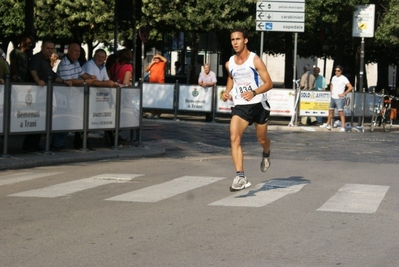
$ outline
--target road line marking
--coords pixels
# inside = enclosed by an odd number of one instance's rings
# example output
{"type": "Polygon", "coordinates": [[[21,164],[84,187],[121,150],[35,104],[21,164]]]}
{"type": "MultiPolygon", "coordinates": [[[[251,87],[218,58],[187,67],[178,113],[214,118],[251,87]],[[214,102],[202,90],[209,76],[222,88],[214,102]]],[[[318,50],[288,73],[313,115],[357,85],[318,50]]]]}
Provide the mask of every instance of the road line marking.
{"type": "Polygon", "coordinates": [[[358,184],[346,184],[340,188],[338,192],[333,196],[323,205],[317,210],[319,211],[341,212],[348,213],[375,213],[389,188],[389,186],[374,185],[358,184]]]}
{"type": "Polygon", "coordinates": [[[299,192],[303,187],[309,183],[308,181],[286,180],[272,180],[267,182],[258,184],[254,188],[246,190],[241,191],[233,195],[209,204],[215,206],[226,206],[249,207],[262,207],[275,201],[287,195],[299,192]]]}
{"type": "Polygon", "coordinates": [[[182,176],[184,177],[177,178],[171,181],[160,184],[155,185],[137,190],[123,194],[112,197],[104,200],[116,201],[137,202],[151,202],[151,203],[160,201],[174,196],[200,187],[205,186],[226,178],[224,177],[215,177],[193,176],[182,176]]]}
{"type": "Polygon", "coordinates": [[[57,175],[64,173],[65,172],[53,172],[39,173],[25,172],[23,173],[18,173],[3,177],[0,177],[0,186],[5,185],[13,184],[16,183],[26,181],[50,176],[57,175]]]}
{"type": "Polygon", "coordinates": [[[118,181],[124,182],[128,181],[132,181],[134,178],[145,175],[143,174],[122,174],[108,173],[104,173],[106,174],[97,175],[92,177],[92,178],[101,180],[118,181]]]}
{"type": "MultiPolygon", "coordinates": [[[[36,189],[22,192],[9,195],[9,196],[26,197],[34,197],[53,198],[67,195],[89,189],[112,183],[115,183],[115,180],[105,179],[99,179],[100,176],[94,176],[92,177],[78,180],[59,184],[54,185],[46,187],[40,189],[36,189]]],[[[137,175],[133,174],[130,176],[134,177],[143,176],[140,174],[137,175]]]]}

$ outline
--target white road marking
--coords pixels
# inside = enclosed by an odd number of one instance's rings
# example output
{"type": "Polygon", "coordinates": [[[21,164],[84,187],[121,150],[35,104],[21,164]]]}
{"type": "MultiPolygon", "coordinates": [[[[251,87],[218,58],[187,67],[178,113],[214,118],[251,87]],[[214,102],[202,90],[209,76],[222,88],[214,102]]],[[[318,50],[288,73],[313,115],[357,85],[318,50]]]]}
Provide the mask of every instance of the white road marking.
{"type": "Polygon", "coordinates": [[[239,192],[233,195],[209,204],[215,206],[226,206],[249,207],[262,207],[275,201],[287,195],[299,192],[303,187],[309,183],[309,182],[293,180],[272,180],[265,183],[258,184],[254,188],[250,188],[239,192]]]}
{"type": "Polygon", "coordinates": [[[375,213],[389,188],[389,186],[374,185],[358,184],[345,184],[342,188],[323,205],[317,210],[320,211],[341,212],[348,213],[375,213]]]}
{"type": "Polygon", "coordinates": [[[113,197],[106,199],[112,201],[139,202],[157,202],[171,197],[191,190],[197,188],[211,184],[220,180],[225,179],[225,177],[216,177],[194,176],[185,176],[178,178],[171,181],[141,189],[113,197]]]}
{"type": "Polygon", "coordinates": [[[103,180],[118,181],[124,182],[128,181],[132,181],[134,178],[145,175],[143,174],[122,174],[104,173],[106,174],[96,175],[91,178],[103,180]]]}
{"type": "Polygon", "coordinates": [[[45,177],[61,174],[65,172],[51,172],[39,173],[26,172],[22,173],[18,173],[6,176],[1,176],[0,179],[0,186],[5,185],[12,184],[16,183],[45,177]]]}
{"type": "MultiPolygon", "coordinates": [[[[9,196],[26,197],[34,197],[53,198],[67,195],[71,194],[85,190],[112,183],[115,183],[115,180],[109,179],[99,179],[97,175],[92,177],[78,180],[59,184],[54,185],[39,189],[36,189],[9,195],[9,196]]],[[[141,174],[131,174],[130,176],[134,178],[135,177],[141,176],[141,174]]],[[[115,173],[114,175],[109,175],[115,177],[115,173]]]]}

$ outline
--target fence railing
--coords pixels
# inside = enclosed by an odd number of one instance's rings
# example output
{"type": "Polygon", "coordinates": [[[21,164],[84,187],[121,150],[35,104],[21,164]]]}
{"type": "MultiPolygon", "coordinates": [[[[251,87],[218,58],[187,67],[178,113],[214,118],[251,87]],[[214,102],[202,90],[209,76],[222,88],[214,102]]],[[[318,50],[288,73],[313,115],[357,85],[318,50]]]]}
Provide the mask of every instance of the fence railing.
{"type": "MultiPolygon", "coordinates": [[[[143,83],[143,109],[158,109],[175,114],[175,120],[179,112],[185,112],[212,113],[212,121],[217,114],[229,114],[233,105],[232,101],[223,102],[220,96],[225,91],[225,86],[204,87],[196,85],[163,84],[143,83]]],[[[327,117],[331,96],[329,91],[297,91],[293,89],[279,89],[271,89],[267,94],[271,108],[270,116],[290,117],[294,115],[303,116],[314,116],[327,117]],[[296,93],[300,95],[299,102],[296,111],[295,102],[296,93]]],[[[345,100],[344,112],[346,116],[352,116],[352,109],[355,117],[371,117],[375,100],[374,94],[366,93],[366,99],[364,108],[363,109],[364,93],[356,92],[353,94],[348,94],[345,100]]]]}
{"type": "MultiPolygon", "coordinates": [[[[116,88],[96,87],[91,87],[86,84],[82,86],[68,86],[53,84],[50,79],[46,86],[41,87],[35,84],[23,83],[11,83],[9,77],[6,77],[4,85],[0,85],[0,132],[3,136],[3,156],[7,156],[9,136],[24,134],[46,134],[45,152],[49,152],[51,134],[58,132],[83,132],[83,150],[87,150],[87,135],[88,131],[113,130],[117,132],[124,129],[139,129],[138,143],[141,143],[141,117],[142,112],[141,87],[120,87],[116,88]]],[[[118,148],[118,137],[116,133],[113,148],[118,148]]]]}
{"type": "MultiPolygon", "coordinates": [[[[137,143],[141,144],[142,109],[155,109],[173,113],[175,120],[180,112],[193,112],[207,114],[211,114],[213,122],[218,114],[230,114],[233,101],[222,101],[221,96],[225,89],[224,86],[204,87],[197,85],[164,84],[144,83],[137,87],[121,87],[115,88],[83,86],[68,86],[49,83],[42,87],[35,84],[23,83],[11,83],[8,75],[4,85],[0,85],[0,132],[3,136],[3,156],[7,156],[9,135],[44,133],[46,137],[45,152],[50,152],[50,139],[52,133],[61,132],[83,132],[83,150],[87,149],[87,135],[89,131],[108,130],[113,130],[117,132],[122,129],[137,129],[137,143]]],[[[271,116],[289,117],[294,116],[314,116],[327,117],[330,99],[330,91],[297,91],[293,89],[272,89],[267,93],[271,109],[271,116]],[[295,98],[298,93],[300,97],[299,104],[295,107],[295,98]]],[[[371,117],[374,105],[377,100],[375,94],[355,92],[346,98],[344,110],[345,116],[364,117],[371,117]]],[[[116,133],[113,148],[118,148],[118,137],[116,133]]]]}

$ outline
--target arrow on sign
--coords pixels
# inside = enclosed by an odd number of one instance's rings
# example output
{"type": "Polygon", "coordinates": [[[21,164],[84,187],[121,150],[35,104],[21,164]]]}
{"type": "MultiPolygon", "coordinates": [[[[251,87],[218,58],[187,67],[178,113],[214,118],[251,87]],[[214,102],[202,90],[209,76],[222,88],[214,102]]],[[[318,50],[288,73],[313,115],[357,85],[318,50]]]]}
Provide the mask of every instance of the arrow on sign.
{"type": "Polygon", "coordinates": [[[264,4],[263,6],[263,2],[260,2],[258,6],[259,8],[259,9],[263,10],[264,4]]]}
{"type": "Polygon", "coordinates": [[[264,15],[263,12],[260,12],[258,16],[260,18],[258,19],[263,19],[264,15]]]}

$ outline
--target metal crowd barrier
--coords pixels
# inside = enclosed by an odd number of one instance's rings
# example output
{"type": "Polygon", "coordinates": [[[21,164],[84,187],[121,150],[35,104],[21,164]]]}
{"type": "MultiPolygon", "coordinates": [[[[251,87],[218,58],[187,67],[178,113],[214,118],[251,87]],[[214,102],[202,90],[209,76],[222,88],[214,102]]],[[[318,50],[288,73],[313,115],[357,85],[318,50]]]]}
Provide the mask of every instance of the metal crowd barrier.
{"type": "Polygon", "coordinates": [[[45,134],[45,147],[44,154],[53,154],[50,150],[51,134],[59,132],[83,132],[83,151],[87,151],[87,136],[89,131],[115,131],[112,149],[118,149],[118,130],[131,130],[131,137],[134,129],[137,133],[137,145],[141,145],[142,105],[142,86],[136,87],[120,87],[116,88],[98,87],[91,87],[86,84],[82,86],[70,86],[53,84],[50,79],[46,86],[41,87],[36,84],[24,83],[12,83],[8,74],[4,85],[0,85],[0,122],[0,132],[3,137],[2,157],[9,157],[8,152],[9,136],[25,134],[45,134]]]}
{"type": "MultiPolygon", "coordinates": [[[[176,84],[165,84],[143,83],[143,110],[149,110],[154,109],[175,114],[173,119],[177,119],[177,115],[181,112],[200,113],[204,114],[211,113],[213,123],[217,114],[229,114],[233,105],[232,101],[223,102],[220,96],[225,91],[225,86],[216,86],[205,88],[198,85],[180,85],[176,80],[176,84]]],[[[271,90],[267,93],[269,102],[271,107],[270,116],[282,117],[303,116],[327,117],[330,101],[330,91],[305,91],[290,89],[277,88],[271,90]],[[295,106],[295,99],[299,93],[299,103],[295,106]]],[[[364,93],[356,92],[348,95],[345,101],[345,105],[344,110],[345,116],[366,117],[371,117],[375,100],[374,95],[367,93],[364,99],[364,93]]],[[[337,110],[334,116],[338,116],[337,110]]]]}

